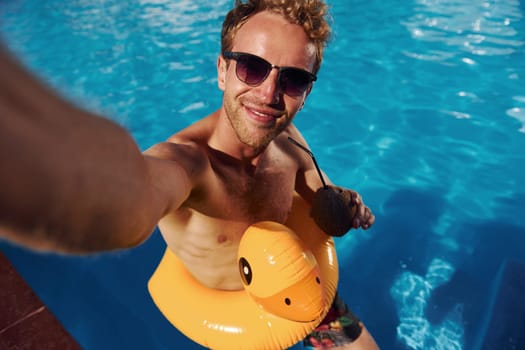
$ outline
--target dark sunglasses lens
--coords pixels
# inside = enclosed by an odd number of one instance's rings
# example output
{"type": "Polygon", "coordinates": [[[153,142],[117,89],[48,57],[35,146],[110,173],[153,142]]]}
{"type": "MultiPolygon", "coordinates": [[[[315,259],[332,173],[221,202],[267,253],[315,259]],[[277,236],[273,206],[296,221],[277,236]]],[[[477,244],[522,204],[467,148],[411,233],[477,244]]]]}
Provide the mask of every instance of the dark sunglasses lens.
{"type": "Polygon", "coordinates": [[[291,68],[287,68],[281,72],[280,79],[281,88],[284,93],[291,96],[299,96],[303,94],[307,89],[311,81],[310,75],[304,71],[300,69],[291,68]]]}
{"type": "Polygon", "coordinates": [[[257,85],[263,82],[266,78],[268,74],[272,67],[265,61],[257,57],[249,55],[241,55],[237,61],[236,73],[239,79],[249,85],[257,85]]]}

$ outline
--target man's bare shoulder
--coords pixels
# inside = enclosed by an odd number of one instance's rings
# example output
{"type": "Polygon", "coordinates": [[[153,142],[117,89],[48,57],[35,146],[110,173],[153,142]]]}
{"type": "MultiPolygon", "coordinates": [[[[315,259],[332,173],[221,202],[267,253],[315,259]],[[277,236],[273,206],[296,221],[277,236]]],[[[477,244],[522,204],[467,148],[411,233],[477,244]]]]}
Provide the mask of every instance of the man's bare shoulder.
{"type": "Polygon", "coordinates": [[[154,145],[144,152],[145,155],[155,159],[154,163],[160,163],[157,161],[161,159],[160,166],[156,166],[163,173],[170,168],[183,168],[191,183],[192,189],[199,184],[210,165],[207,149],[207,144],[211,128],[212,118],[206,117],[169,137],[167,141],[158,143],[154,145]]]}
{"type": "Polygon", "coordinates": [[[208,162],[207,143],[209,137],[213,126],[212,125],[213,117],[209,116],[193,124],[169,137],[167,141],[156,144],[144,152],[144,154],[155,158],[180,162],[184,165],[189,162],[190,164],[201,165],[208,162]]]}
{"type": "Polygon", "coordinates": [[[291,157],[298,163],[300,168],[308,167],[311,163],[311,159],[305,151],[294,145],[290,140],[290,138],[300,144],[307,148],[309,148],[304,138],[300,132],[295,125],[291,124],[276,138],[276,144],[283,152],[291,157]]]}
{"type": "Polygon", "coordinates": [[[216,126],[219,114],[219,112],[217,111],[201,119],[176,133],[167,140],[174,143],[190,144],[201,145],[207,145],[210,137],[214,130],[216,126]]]}
{"type": "Polygon", "coordinates": [[[147,156],[166,161],[171,161],[178,166],[180,166],[185,169],[188,176],[193,177],[200,175],[206,170],[209,163],[207,154],[201,145],[194,141],[175,138],[171,138],[167,141],[156,144],[143,153],[147,156]]]}
{"type": "Polygon", "coordinates": [[[295,152],[296,149],[289,140],[291,138],[301,144],[306,146],[306,142],[303,136],[299,130],[294,124],[290,124],[287,128],[283,130],[275,140],[281,147],[285,148],[289,152],[295,152]]]}

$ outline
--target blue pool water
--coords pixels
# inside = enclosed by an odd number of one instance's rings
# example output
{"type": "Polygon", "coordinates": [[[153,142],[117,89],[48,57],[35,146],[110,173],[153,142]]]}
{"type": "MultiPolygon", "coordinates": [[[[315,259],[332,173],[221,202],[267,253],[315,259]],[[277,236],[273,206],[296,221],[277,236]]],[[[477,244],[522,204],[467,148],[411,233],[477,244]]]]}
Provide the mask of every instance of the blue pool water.
{"type": "MultiPolygon", "coordinates": [[[[351,233],[336,241],[341,267],[341,295],[364,321],[383,349],[482,349],[484,340],[496,331],[525,330],[524,315],[515,315],[518,324],[502,324],[495,330],[490,321],[498,313],[496,296],[512,282],[502,277],[507,260],[525,263],[525,2],[516,0],[423,0],[395,1],[331,0],[335,37],[328,49],[317,83],[297,121],[322,167],[337,184],[357,189],[376,214],[377,223],[371,230],[351,233]]],[[[79,105],[105,115],[128,128],[143,150],[219,107],[221,97],[217,85],[215,67],[222,19],[232,0],[145,0],[128,2],[113,0],[3,0],[0,4],[0,34],[11,49],[39,76],[79,105]]],[[[84,349],[200,349],[170,326],[150,300],[145,284],[158,262],[165,246],[157,231],[144,245],[132,250],[84,258],[37,254],[1,242],[0,248],[84,349]]],[[[516,333],[508,333],[495,349],[514,349],[516,333]]]]}

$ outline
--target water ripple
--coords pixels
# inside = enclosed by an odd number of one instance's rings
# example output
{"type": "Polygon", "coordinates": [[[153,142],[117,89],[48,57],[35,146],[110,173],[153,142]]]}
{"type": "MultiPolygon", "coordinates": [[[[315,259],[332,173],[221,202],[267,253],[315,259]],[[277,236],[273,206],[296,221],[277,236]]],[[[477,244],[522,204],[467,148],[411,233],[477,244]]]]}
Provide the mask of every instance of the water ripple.
{"type": "MultiPolygon", "coordinates": [[[[492,2],[484,1],[470,1],[466,0],[460,1],[418,0],[412,16],[402,22],[414,40],[459,48],[458,50],[478,56],[498,56],[511,54],[524,47],[525,43],[519,36],[520,32],[518,29],[522,18],[519,1],[492,2]]],[[[435,55],[429,56],[416,51],[408,55],[422,59],[448,59],[447,55],[440,57],[435,55]]],[[[447,50],[442,51],[446,54],[451,52],[447,50]]]]}

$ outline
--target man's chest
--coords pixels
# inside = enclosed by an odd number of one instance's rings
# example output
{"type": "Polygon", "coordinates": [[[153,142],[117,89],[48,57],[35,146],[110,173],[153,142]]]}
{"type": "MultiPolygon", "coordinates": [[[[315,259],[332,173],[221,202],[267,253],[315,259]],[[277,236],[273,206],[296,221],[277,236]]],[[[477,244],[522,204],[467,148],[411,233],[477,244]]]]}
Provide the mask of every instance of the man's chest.
{"type": "Polygon", "coordinates": [[[193,209],[205,214],[229,220],[236,220],[250,222],[269,220],[281,222],[285,221],[291,208],[295,182],[295,171],[288,169],[267,168],[250,175],[242,172],[229,171],[215,172],[211,174],[212,178],[207,181],[207,185],[201,193],[197,191],[188,203],[193,209]]]}

